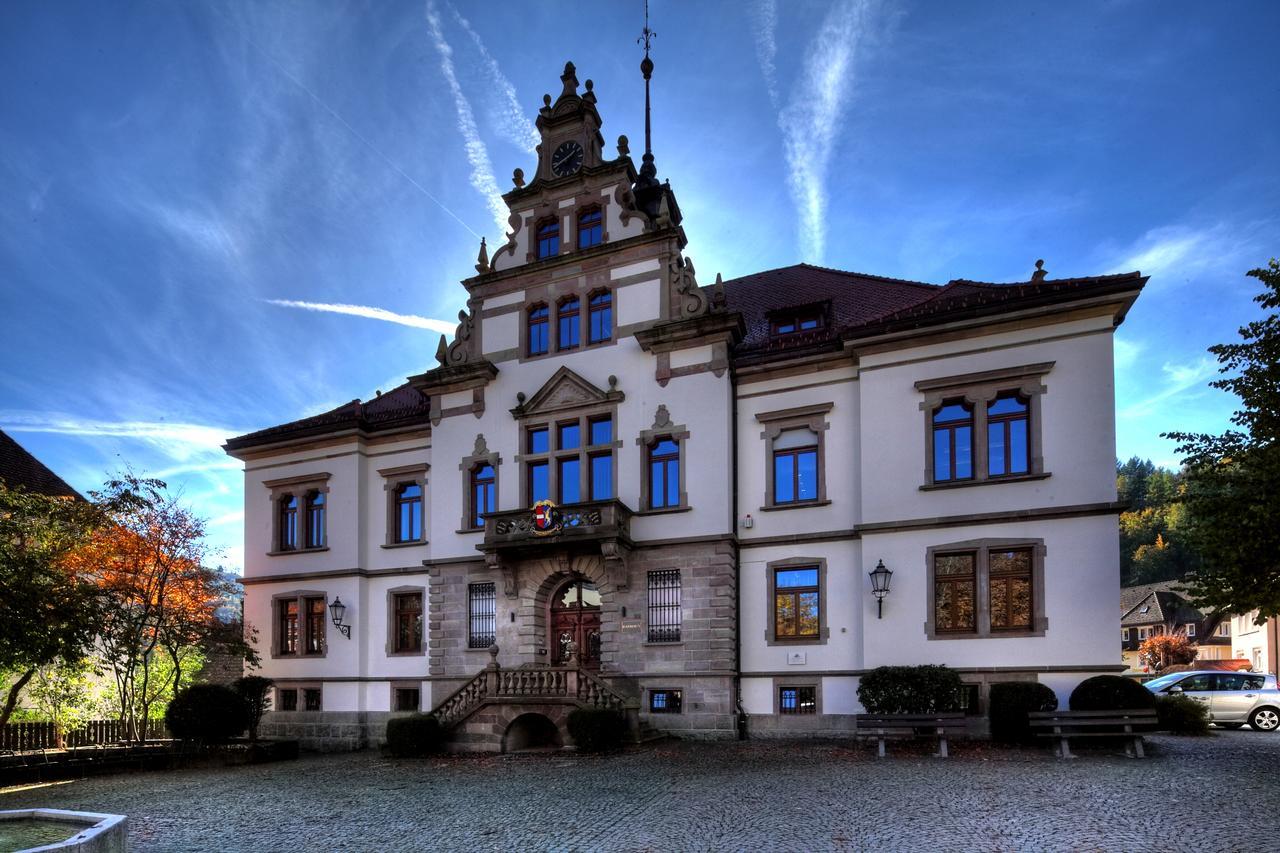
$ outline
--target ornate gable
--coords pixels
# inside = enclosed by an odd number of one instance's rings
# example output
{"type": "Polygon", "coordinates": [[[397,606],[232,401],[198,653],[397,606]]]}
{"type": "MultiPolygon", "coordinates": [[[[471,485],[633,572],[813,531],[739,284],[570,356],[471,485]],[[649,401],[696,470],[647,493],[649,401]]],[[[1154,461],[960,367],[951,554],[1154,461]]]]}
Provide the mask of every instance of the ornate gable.
{"type": "Polygon", "coordinates": [[[617,376],[609,375],[609,390],[602,390],[567,367],[561,366],[533,397],[527,399],[522,392],[517,395],[518,405],[510,411],[516,419],[533,416],[556,413],[603,404],[616,404],[625,399],[625,395],[617,389],[617,376]]]}

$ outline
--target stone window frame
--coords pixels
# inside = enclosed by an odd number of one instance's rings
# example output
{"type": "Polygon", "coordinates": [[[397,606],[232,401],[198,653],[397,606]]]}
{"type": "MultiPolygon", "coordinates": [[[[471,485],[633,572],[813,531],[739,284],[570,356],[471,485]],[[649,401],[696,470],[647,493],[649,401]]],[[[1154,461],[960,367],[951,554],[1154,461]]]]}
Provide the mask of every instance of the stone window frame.
{"type": "Polygon", "coordinates": [[[329,481],[332,476],[329,472],[318,472],[313,474],[301,475],[263,481],[262,485],[269,491],[271,514],[271,542],[267,556],[281,556],[322,552],[328,550],[329,510],[329,481]],[[306,547],[308,518],[306,495],[312,492],[325,494],[325,527],[323,543],[320,547],[306,547]],[[294,496],[298,499],[297,520],[297,540],[299,547],[292,549],[281,549],[280,501],[287,496],[294,496]]]}
{"type": "Polygon", "coordinates": [[[585,344],[586,331],[584,321],[583,298],[576,292],[563,294],[555,303],[554,317],[555,331],[554,337],[555,343],[555,352],[560,354],[576,352],[584,348],[585,344]],[[570,345],[562,344],[560,332],[562,320],[571,320],[576,319],[577,333],[577,341],[570,345]],[[565,307],[570,303],[576,303],[577,308],[572,311],[565,311],[565,307]]]}
{"type": "Polygon", "coordinates": [[[829,639],[827,589],[827,559],[823,557],[789,557],[766,563],[768,595],[766,603],[766,617],[765,640],[767,646],[795,646],[826,645],[829,639]],[[817,637],[776,638],[775,634],[776,622],[776,575],[779,570],[798,569],[801,568],[818,568],[818,587],[819,631],[817,637]]]}
{"type": "Polygon", "coordinates": [[[604,199],[575,204],[572,213],[572,219],[574,235],[573,244],[573,251],[583,251],[603,244],[606,240],[606,217],[604,199]],[[583,217],[592,212],[599,213],[600,219],[598,225],[601,234],[600,241],[589,246],[584,247],[580,245],[583,231],[582,224],[583,217]]]}
{"type": "Polygon", "coordinates": [[[530,236],[530,262],[542,261],[556,258],[565,253],[564,227],[563,216],[557,211],[550,211],[534,219],[530,236]],[[556,251],[545,255],[541,255],[541,240],[539,232],[543,226],[553,223],[556,225],[556,251]]]}
{"type": "MultiPolygon", "coordinates": [[[[486,651],[497,641],[498,631],[498,583],[493,580],[469,580],[466,585],[466,620],[467,624],[465,651],[486,651]],[[493,621],[493,635],[489,642],[482,646],[473,644],[477,636],[473,632],[473,602],[483,600],[473,595],[474,587],[485,586],[492,587],[493,621]]],[[[486,596],[484,600],[490,600],[490,596],[486,596]]]]}
{"type": "Polygon", "coordinates": [[[683,715],[683,688],[657,686],[645,688],[645,713],[653,715],[666,716],[683,715]],[[652,705],[652,697],[654,693],[674,694],[679,697],[679,706],[677,710],[655,710],[652,705]]]}
{"type": "Polygon", "coordinates": [[[525,300],[519,307],[522,321],[519,325],[518,359],[520,363],[556,357],[614,345],[617,341],[617,287],[599,283],[587,284],[586,277],[577,280],[533,287],[525,290],[525,300]],[[559,307],[563,302],[576,297],[579,303],[579,342],[576,347],[566,350],[559,349],[559,307]],[[590,340],[590,297],[606,292],[611,296],[610,333],[608,338],[594,342],[590,340]],[[547,352],[531,354],[529,348],[529,315],[532,309],[544,306],[548,312],[547,352]]]}
{"type": "Polygon", "coordinates": [[[462,459],[458,466],[461,473],[463,494],[462,509],[463,513],[459,527],[455,532],[461,534],[483,532],[483,525],[478,527],[472,523],[476,515],[474,504],[475,497],[472,487],[472,473],[477,467],[488,464],[494,471],[494,499],[495,512],[501,507],[501,470],[502,459],[499,453],[489,451],[482,434],[478,434],[473,454],[462,459]]]}
{"type": "Polygon", "coordinates": [[[423,689],[421,681],[409,680],[392,680],[389,684],[389,693],[390,699],[389,708],[391,713],[420,713],[422,709],[425,691],[423,689]],[[397,708],[397,690],[408,689],[417,690],[419,695],[417,707],[409,711],[402,710],[397,708]]]}
{"type": "Polygon", "coordinates": [[[427,587],[419,585],[405,585],[391,588],[386,591],[387,628],[384,649],[386,657],[420,657],[426,655],[428,643],[428,632],[427,628],[429,599],[427,587]],[[397,630],[396,615],[396,596],[415,593],[420,596],[420,611],[422,623],[422,633],[418,650],[396,651],[397,630]]]}
{"type": "Polygon", "coordinates": [[[326,658],[329,647],[327,642],[329,613],[327,592],[313,589],[294,590],[273,594],[271,600],[271,640],[270,655],[271,659],[310,660],[326,658]],[[281,651],[280,638],[280,604],[290,600],[296,600],[298,607],[299,631],[299,651],[295,653],[285,653],[281,651]],[[320,598],[325,604],[324,630],[321,638],[321,652],[306,652],[307,640],[306,599],[320,598]]]}
{"type": "Polygon", "coordinates": [[[818,675],[789,675],[772,677],[773,711],[774,716],[801,717],[815,717],[823,714],[823,704],[822,677],[818,675]],[[795,712],[784,714],[781,709],[781,691],[785,688],[796,688],[799,687],[812,687],[815,692],[815,709],[813,714],[795,712]]]}
{"type": "Polygon", "coordinates": [[[687,465],[686,443],[691,434],[686,424],[672,424],[666,405],[659,405],[652,428],[641,431],[635,442],[640,448],[640,503],[635,515],[655,515],[690,511],[687,488],[687,465]],[[651,508],[650,451],[661,439],[669,439],[677,444],[679,473],[678,495],[679,503],[675,506],[651,508]]]}
{"type": "Polygon", "coordinates": [[[1047,551],[1043,539],[1030,537],[1006,538],[989,537],[931,546],[926,549],[926,586],[927,608],[924,632],[928,640],[963,640],[1044,637],[1048,629],[1045,589],[1045,558],[1047,551]],[[1031,550],[1031,585],[1032,621],[1030,630],[992,630],[990,623],[990,574],[989,557],[990,551],[1031,550]],[[935,557],[962,553],[975,555],[975,628],[973,632],[937,632],[935,624],[936,587],[935,580],[935,557]]]}
{"type": "Polygon", "coordinates": [[[921,491],[1044,479],[1051,475],[1044,470],[1042,397],[1048,390],[1041,380],[1054,368],[1056,362],[1050,361],[917,381],[914,389],[924,395],[919,407],[923,415],[925,430],[924,478],[921,491]],[[987,406],[1001,394],[1017,393],[1028,401],[1028,472],[991,476],[988,471],[988,449],[987,406]],[[933,430],[932,418],[935,411],[946,402],[960,400],[973,407],[972,435],[973,445],[973,476],[962,480],[935,481],[933,430]]]}
{"type": "MultiPolygon", "coordinates": [[[[272,713],[295,713],[306,712],[305,703],[306,690],[316,690],[320,692],[320,711],[324,708],[323,685],[321,681],[304,681],[302,682],[292,682],[282,685],[278,684],[274,687],[272,699],[272,713]],[[281,694],[287,691],[294,691],[298,700],[295,709],[287,711],[281,709],[282,702],[281,694]]],[[[311,713],[317,713],[314,709],[311,713]]]]}
{"type": "Polygon", "coordinates": [[[383,548],[397,548],[419,546],[427,544],[427,498],[428,474],[430,466],[427,462],[376,470],[384,480],[383,490],[386,494],[387,520],[383,548]],[[420,526],[421,534],[419,539],[402,541],[398,541],[398,526],[399,520],[397,492],[404,485],[417,485],[421,490],[420,526]]]}
{"type": "Polygon", "coordinates": [[[618,401],[606,401],[545,413],[536,413],[517,418],[520,451],[515,458],[521,469],[520,491],[522,506],[533,506],[529,465],[544,462],[548,465],[548,498],[559,505],[559,462],[564,459],[576,458],[579,462],[579,503],[589,503],[595,500],[617,500],[619,489],[618,469],[620,450],[624,445],[619,435],[618,401]],[[611,457],[611,473],[614,495],[610,498],[591,498],[591,458],[607,451],[611,457]],[[612,423],[612,440],[605,444],[589,444],[591,421],[608,415],[612,423]],[[579,447],[571,450],[558,450],[560,426],[578,424],[580,438],[579,447]],[[548,431],[548,451],[539,453],[525,452],[529,431],[544,428],[548,431]]]}
{"type": "Polygon", "coordinates": [[[830,505],[831,501],[827,497],[827,488],[825,438],[830,425],[827,415],[834,407],[834,401],[814,404],[767,412],[757,413],[754,418],[765,427],[759,436],[766,442],[765,502],[759,509],[763,511],[778,511],[830,505]],[[817,436],[817,458],[818,490],[816,499],[775,504],[775,457],[773,443],[785,431],[802,428],[812,430],[817,436]]]}

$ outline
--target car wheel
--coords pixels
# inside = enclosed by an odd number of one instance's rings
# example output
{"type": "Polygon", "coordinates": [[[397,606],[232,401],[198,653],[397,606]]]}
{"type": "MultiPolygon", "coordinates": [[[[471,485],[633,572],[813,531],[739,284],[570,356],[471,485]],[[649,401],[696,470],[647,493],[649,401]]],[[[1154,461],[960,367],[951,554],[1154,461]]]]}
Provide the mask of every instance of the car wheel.
{"type": "Polygon", "coordinates": [[[1215,725],[1220,728],[1227,729],[1240,729],[1245,723],[1217,722],[1215,722],[1215,725]]]}
{"type": "Polygon", "coordinates": [[[1280,712],[1273,708],[1265,707],[1255,710],[1250,716],[1249,723],[1252,728],[1257,731],[1275,731],[1280,725],[1280,712]]]}

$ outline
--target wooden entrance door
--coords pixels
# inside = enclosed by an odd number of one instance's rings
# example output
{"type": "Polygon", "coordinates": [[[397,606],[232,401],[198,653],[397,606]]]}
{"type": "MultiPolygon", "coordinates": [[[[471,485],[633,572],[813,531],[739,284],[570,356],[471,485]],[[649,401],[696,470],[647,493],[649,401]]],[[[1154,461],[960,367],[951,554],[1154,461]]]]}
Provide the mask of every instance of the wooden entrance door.
{"type": "Polygon", "coordinates": [[[583,668],[595,670],[600,667],[600,595],[594,584],[578,579],[565,584],[552,598],[548,620],[552,663],[560,666],[567,662],[570,643],[575,643],[580,664],[583,668]]]}

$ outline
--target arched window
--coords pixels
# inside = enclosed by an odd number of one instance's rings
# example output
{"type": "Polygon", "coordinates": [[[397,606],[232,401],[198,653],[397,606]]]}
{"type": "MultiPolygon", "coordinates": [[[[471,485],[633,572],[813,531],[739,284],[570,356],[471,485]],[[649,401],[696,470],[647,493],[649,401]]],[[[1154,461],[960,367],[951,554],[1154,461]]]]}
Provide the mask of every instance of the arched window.
{"type": "Polygon", "coordinates": [[[656,440],[649,448],[649,509],[659,509],[680,506],[680,452],[678,443],[667,435],[656,440]]]}
{"type": "Polygon", "coordinates": [[[423,500],[422,487],[416,483],[404,483],[397,487],[395,495],[396,529],[396,543],[413,542],[421,540],[423,523],[422,516],[423,500]]]}
{"type": "Polygon", "coordinates": [[[611,339],[612,333],[612,293],[606,290],[592,294],[589,298],[589,343],[599,343],[611,339]]]}
{"type": "Polygon", "coordinates": [[[550,218],[540,222],[537,228],[537,258],[541,259],[554,257],[558,255],[560,250],[560,224],[558,218],[550,218]]]}
{"type": "Polygon", "coordinates": [[[324,492],[316,490],[308,493],[306,499],[306,548],[320,548],[325,546],[325,521],[326,501],[324,492]]]}
{"type": "Polygon", "coordinates": [[[528,356],[547,354],[549,346],[549,308],[544,304],[530,306],[528,314],[528,356]]]}
{"type": "Polygon", "coordinates": [[[279,541],[278,546],[280,551],[298,550],[298,500],[296,496],[291,494],[285,494],[280,498],[279,505],[280,520],[279,527],[279,541]]]}
{"type": "Polygon", "coordinates": [[[562,351],[576,349],[580,344],[580,300],[575,296],[567,298],[560,302],[557,308],[558,339],[557,348],[562,351]]]}
{"type": "Polygon", "coordinates": [[[1029,433],[1029,401],[1014,392],[999,395],[987,408],[988,476],[993,477],[1026,473],[1030,470],[1029,433]]]}
{"type": "Polygon", "coordinates": [[[484,524],[483,514],[495,512],[496,506],[496,478],[493,466],[488,464],[478,464],[471,471],[471,519],[473,528],[482,528],[484,524]]]}
{"type": "Polygon", "coordinates": [[[602,224],[602,210],[598,207],[593,207],[578,213],[578,248],[583,249],[600,244],[602,240],[603,229],[602,224]]]}
{"type": "Polygon", "coordinates": [[[949,400],[943,402],[933,415],[934,482],[940,482],[973,479],[973,407],[962,400],[949,400]]]}

